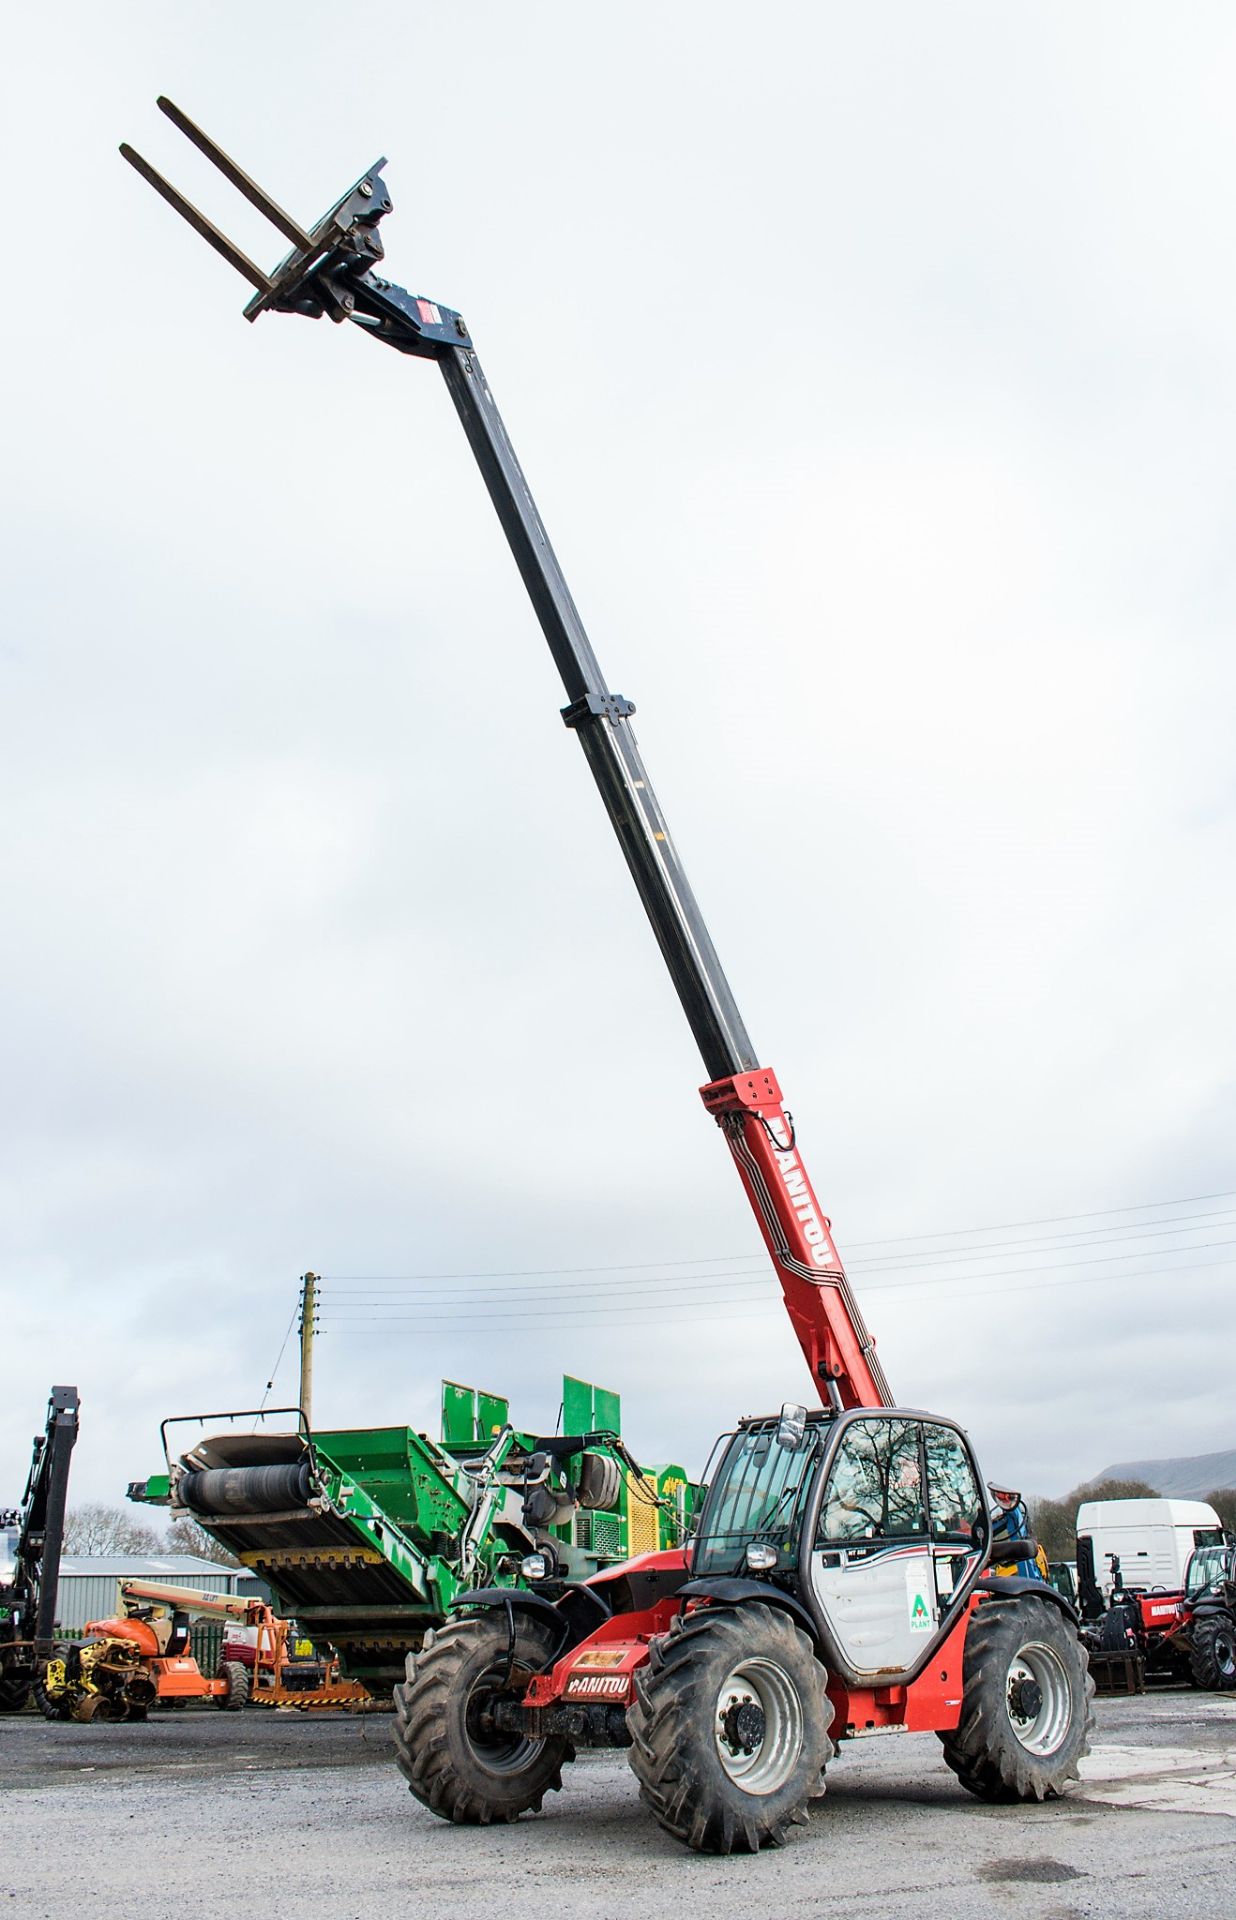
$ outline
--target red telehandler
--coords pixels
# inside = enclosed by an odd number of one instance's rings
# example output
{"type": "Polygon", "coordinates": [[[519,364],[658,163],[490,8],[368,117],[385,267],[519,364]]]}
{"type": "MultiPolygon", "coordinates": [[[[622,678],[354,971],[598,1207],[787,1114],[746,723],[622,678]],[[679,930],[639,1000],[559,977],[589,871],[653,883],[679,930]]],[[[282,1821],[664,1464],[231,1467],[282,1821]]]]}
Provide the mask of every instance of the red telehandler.
{"type": "Polygon", "coordinates": [[[159,107],[293,244],[269,275],[247,258],[130,147],[121,153],[256,288],[245,315],[277,310],[349,323],[402,352],[440,367],[566,688],[565,722],[581,743],[708,1072],[701,1097],[720,1128],[756,1216],[821,1405],[743,1420],[717,1443],[700,1520],[688,1549],[646,1554],[584,1582],[472,1591],[458,1597],[459,1615],[408,1658],[406,1683],[395,1689],[397,1761],[414,1795],[439,1816],[465,1824],[512,1820],[540,1804],[580,1745],[626,1746],[645,1801],[665,1830],[695,1849],[724,1853],[780,1842],[807,1814],[837,1740],[885,1731],[934,1730],[963,1788],[987,1801],[1043,1800],[1064,1790],[1088,1747],[1092,1689],[1071,1606],[1040,1581],[991,1573],[996,1528],[969,1439],[951,1420],[896,1407],[810,1180],[775,1075],[758,1061],[667,829],[633,735],[630,702],[607,687],[459,313],[385,280],[378,226],[392,206],[379,161],[310,230],[303,229],[168,100],[159,107]]]}

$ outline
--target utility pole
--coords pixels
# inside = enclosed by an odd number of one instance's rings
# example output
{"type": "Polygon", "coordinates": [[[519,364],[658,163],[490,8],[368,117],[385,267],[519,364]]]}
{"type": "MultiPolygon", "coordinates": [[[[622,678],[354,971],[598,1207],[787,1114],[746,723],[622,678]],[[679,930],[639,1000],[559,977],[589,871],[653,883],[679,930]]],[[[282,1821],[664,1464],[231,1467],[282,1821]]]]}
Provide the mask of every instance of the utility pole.
{"type": "Polygon", "coordinates": [[[307,1423],[312,1424],[313,1339],[317,1324],[317,1295],[318,1275],[308,1271],[301,1278],[300,1319],[299,1323],[300,1367],[299,1403],[307,1423]]]}

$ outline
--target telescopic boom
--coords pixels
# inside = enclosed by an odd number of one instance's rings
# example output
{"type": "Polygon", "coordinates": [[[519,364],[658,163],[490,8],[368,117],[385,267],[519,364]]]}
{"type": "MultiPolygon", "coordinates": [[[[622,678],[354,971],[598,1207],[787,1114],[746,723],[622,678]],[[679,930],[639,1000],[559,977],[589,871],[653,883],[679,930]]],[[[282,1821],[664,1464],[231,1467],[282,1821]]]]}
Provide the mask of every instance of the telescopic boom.
{"type": "Polygon", "coordinates": [[[438,363],[550,647],[568,698],[562,717],[580,741],[710,1076],[700,1093],[725,1136],[782,1284],[785,1304],[815,1383],[838,1407],[892,1405],[891,1394],[805,1168],[775,1075],[760,1065],[654,794],[631,727],[632,703],[608,687],[512,447],[463,319],[457,312],[392,284],[375,270],[384,253],[377,226],[392,207],[379,160],[310,230],[303,229],[171,102],[160,97],[159,108],[292,243],[292,250],[269,275],[255,265],[132,148],[123,144],[122,155],[256,290],[244,311],[249,320],[268,310],[350,322],[397,350],[438,363]]]}

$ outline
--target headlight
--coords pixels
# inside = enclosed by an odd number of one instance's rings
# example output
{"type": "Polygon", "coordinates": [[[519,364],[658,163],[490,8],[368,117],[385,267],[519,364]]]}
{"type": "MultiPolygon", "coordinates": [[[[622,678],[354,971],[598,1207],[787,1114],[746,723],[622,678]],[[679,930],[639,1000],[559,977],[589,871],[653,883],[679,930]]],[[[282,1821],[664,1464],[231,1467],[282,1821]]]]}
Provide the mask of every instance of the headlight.
{"type": "Polygon", "coordinates": [[[764,1544],[751,1544],[746,1548],[745,1559],[747,1567],[753,1571],[770,1571],[778,1565],[778,1555],[776,1549],[764,1544]]]}
{"type": "Polygon", "coordinates": [[[527,1555],[521,1560],[520,1567],[521,1574],[526,1581],[534,1582],[545,1578],[548,1570],[547,1556],[540,1552],[534,1552],[527,1555]]]}

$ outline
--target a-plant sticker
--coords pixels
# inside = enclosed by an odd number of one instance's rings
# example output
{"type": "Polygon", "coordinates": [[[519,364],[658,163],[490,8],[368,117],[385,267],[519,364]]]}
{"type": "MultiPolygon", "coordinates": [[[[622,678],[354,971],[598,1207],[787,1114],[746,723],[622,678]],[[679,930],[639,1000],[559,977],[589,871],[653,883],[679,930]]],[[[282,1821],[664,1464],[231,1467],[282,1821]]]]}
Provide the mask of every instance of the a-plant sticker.
{"type": "Polygon", "coordinates": [[[930,1633],[934,1627],[933,1609],[927,1590],[924,1570],[912,1568],[906,1571],[906,1584],[909,1628],[912,1633],[930,1633]]]}

